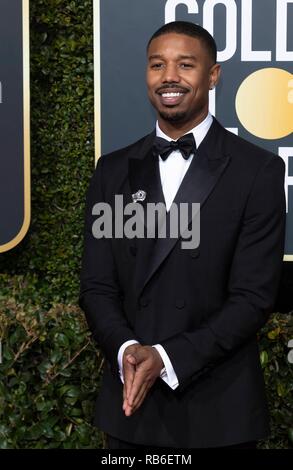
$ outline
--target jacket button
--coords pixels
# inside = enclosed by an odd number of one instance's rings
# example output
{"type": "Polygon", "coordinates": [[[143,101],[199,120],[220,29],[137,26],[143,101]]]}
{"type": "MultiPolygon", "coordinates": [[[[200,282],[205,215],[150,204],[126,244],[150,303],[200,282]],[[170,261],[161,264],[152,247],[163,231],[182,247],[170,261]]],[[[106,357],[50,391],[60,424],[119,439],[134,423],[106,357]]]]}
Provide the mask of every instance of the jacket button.
{"type": "Polygon", "coordinates": [[[200,252],[198,248],[195,249],[190,251],[190,256],[193,258],[197,258],[199,256],[200,252]]]}
{"type": "Polygon", "coordinates": [[[131,245],[129,249],[129,250],[131,254],[131,255],[135,257],[136,255],[136,247],[132,245],[131,245]]]}
{"type": "Polygon", "coordinates": [[[140,301],[140,306],[143,307],[147,307],[149,303],[149,300],[144,298],[143,297],[140,301]]]}
{"type": "Polygon", "coordinates": [[[178,309],[180,309],[184,307],[185,305],[185,300],[183,299],[177,299],[175,304],[178,309]]]}

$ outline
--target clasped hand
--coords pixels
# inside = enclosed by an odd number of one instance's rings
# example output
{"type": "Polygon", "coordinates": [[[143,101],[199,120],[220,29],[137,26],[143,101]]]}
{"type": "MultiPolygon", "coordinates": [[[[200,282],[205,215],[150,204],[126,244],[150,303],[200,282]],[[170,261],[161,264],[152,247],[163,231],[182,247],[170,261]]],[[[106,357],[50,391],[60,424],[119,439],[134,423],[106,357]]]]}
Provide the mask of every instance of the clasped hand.
{"type": "Polygon", "coordinates": [[[123,359],[123,374],[124,378],[123,399],[123,409],[126,416],[131,416],[142,404],[148,392],[159,375],[164,365],[160,355],[156,349],[150,346],[143,346],[139,344],[134,344],[127,347],[124,352],[123,359]]]}

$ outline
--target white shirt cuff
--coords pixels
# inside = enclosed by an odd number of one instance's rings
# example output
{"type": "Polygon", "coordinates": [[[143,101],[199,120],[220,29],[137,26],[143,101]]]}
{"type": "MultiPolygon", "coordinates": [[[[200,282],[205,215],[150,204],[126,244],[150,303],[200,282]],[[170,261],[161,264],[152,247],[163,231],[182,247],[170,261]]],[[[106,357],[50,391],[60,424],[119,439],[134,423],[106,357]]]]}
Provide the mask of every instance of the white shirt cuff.
{"type": "Polygon", "coordinates": [[[168,355],[162,345],[158,344],[152,346],[156,348],[159,353],[161,357],[165,367],[162,370],[160,376],[173,390],[177,388],[179,384],[178,379],[171,362],[168,355]]]}
{"type": "Polygon", "coordinates": [[[118,354],[118,359],[119,375],[122,382],[123,383],[124,383],[123,370],[123,363],[122,361],[124,352],[127,347],[133,344],[137,344],[139,342],[135,340],[129,340],[125,342],[124,342],[119,349],[118,354]]]}

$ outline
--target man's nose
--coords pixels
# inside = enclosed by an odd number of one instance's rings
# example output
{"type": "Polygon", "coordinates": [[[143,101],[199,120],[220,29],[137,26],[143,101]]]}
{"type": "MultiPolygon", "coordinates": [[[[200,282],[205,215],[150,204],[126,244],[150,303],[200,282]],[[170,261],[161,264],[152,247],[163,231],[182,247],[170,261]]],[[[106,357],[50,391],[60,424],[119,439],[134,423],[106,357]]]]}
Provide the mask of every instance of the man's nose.
{"type": "Polygon", "coordinates": [[[164,83],[179,82],[180,80],[180,78],[178,68],[175,64],[170,64],[165,67],[162,79],[163,84],[164,83]]]}

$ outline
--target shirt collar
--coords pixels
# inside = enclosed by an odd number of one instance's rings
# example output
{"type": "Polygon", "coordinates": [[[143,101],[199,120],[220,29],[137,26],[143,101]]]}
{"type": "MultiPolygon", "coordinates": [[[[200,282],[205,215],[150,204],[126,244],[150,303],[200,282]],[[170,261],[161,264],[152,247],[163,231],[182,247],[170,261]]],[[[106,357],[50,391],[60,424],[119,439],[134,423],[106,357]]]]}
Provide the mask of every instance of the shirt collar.
{"type": "MultiPolygon", "coordinates": [[[[186,133],[186,134],[192,132],[194,136],[197,148],[198,148],[208,132],[208,131],[212,124],[213,120],[213,118],[209,111],[206,117],[202,122],[186,133]]],[[[156,125],[156,136],[163,138],[169,141],[174,140],[168,136],[161,130],[157,120],[156,125]]]]}

